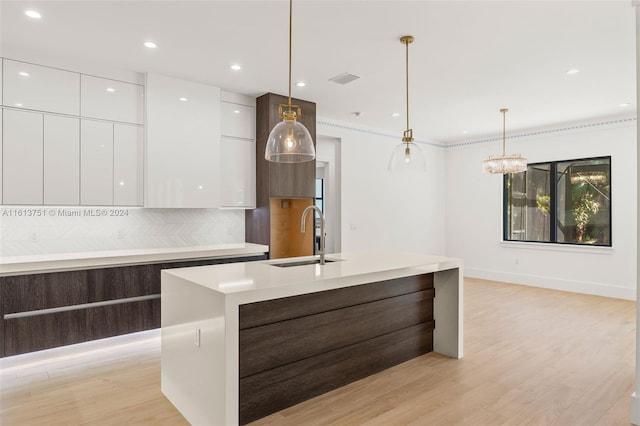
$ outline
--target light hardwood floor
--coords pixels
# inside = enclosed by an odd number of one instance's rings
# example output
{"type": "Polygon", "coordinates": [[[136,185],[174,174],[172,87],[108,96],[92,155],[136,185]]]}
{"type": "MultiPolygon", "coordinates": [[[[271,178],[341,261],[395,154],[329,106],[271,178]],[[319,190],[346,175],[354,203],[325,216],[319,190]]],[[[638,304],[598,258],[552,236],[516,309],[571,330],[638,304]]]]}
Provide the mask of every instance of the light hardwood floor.
{"type": "MultiPolygon", "coordinates": [[[[257,421],[252,425],[521,425],[629,425],[630,397],[633,390],[635,329],[635,302],[626,301],[476,280],[465,279],[465,358],[457,361],[431,353],[257,421]]],[[[160,358],[158,332],[154,331],[105,342],[98,342],[0,360],[0,425],[184,425],[188,424],[160,392],[160,358]]]]}

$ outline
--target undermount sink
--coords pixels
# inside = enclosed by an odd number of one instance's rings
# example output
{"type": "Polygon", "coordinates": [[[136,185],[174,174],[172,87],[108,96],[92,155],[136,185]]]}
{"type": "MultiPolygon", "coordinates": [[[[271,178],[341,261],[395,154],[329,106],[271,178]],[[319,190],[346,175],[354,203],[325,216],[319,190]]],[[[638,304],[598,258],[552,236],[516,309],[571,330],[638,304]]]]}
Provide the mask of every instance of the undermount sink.
{"type": "MultiPolygon", "coordinates": [[[[289,267],[302,266],[307,265],[320,264],[320,259],[309,259],[305,260],[289,262],[271,263],[270,266],[283,267],[289,267]]],[[[340,261],[342,260],[325,259],[325,264],[340,261]]]]}

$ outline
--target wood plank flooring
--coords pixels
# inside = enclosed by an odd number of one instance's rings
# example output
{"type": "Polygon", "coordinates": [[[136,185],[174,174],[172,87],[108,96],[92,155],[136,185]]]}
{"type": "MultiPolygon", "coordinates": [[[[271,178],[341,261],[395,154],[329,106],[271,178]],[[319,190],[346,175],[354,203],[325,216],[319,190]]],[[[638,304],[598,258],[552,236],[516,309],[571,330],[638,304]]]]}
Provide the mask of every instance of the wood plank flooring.
{"type": "MultiPolygon", "coordinates": [[[[633,390],[635,333],[635,302],[611,299],[470,279],[465,279],[465,359],[457,360],[431,353],[256,421],[252,425],[560,425],[629,425],[630,397],[633,390]]],[[[151,331],[112,340],[95,342],[0,360],[0,422],[3,426],[26,425],[183,425],[188,424],[160,391],[160,355],[159,332],[151,331]]]]}

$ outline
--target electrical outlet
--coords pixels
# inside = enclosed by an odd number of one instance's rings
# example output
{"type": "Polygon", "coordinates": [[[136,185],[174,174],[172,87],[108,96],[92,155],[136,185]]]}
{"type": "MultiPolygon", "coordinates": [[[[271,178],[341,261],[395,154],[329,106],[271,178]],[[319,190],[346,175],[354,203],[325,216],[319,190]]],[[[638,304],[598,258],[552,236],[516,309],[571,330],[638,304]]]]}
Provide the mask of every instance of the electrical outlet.
{"type": "Polygon", "coordinates": [[[39,240],[39,236],[38,232],[34,231],[33,230],[30,234],[30,241],[33,242],[38,242],[39,240]]]}
{"type": "Polygon", "coordinates": [[[349,226],[350,231],[356,231],[357,229],[357,225],[355,224],[350,224],[350,228],[349,226]]]}
{"type": "Polygon", "coordinates": [[[120,228],[119,230],[118,228],[117,235],[117,239],[123,239],[124,237],[124,229],[120,228]]]}

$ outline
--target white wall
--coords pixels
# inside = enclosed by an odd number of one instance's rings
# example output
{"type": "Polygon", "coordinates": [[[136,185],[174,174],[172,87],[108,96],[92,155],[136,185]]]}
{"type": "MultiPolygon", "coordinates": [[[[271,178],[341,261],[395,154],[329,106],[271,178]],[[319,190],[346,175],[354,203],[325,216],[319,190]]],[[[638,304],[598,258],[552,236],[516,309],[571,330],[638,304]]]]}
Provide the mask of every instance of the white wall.
{"type": "Polygon", "coordinates": [[[465,276],[621,298],[635,299],[636,289],[636,118],[623,118],[543,130],[522,135],[515,134],[507,140],[507,153],[521,153],[531,163],[611,155],[612,159],[612,248],[574,247],[528,243],[502,243],[502,175],[482,174],[481,162],[491,154],[500,154],[502,142],[498,139],[476,143],[458,144],[448,147],[446,154],[446,255],[463,258],[465,265],[465,276]]]}
{"type": "Polygon", "coordinates": [[[318,177],[318,165],[323,164],[322,171],[325,184],[324,204],[326,244],[326,253],[336,253],[341,252],[341,162],[341,143],[339,139],[319,136],[316,141],[316,177],[318,177]]]}
{"type": "Polygon", "coordinates": [[[392,151],[400,141],[401,135],[375,129],[360,128],[347,124],[318,117],[317,137],[325,136],[340,139],[342,168],[341,172],[342,242],[341,252],[381,250],[397,250],[422,253],[444,254],[445,244],[444,176],[445,153],[442,146],[419,143],[427,160],[427,173],[412,177],[393,174],[386,169],[392,151]]]}

